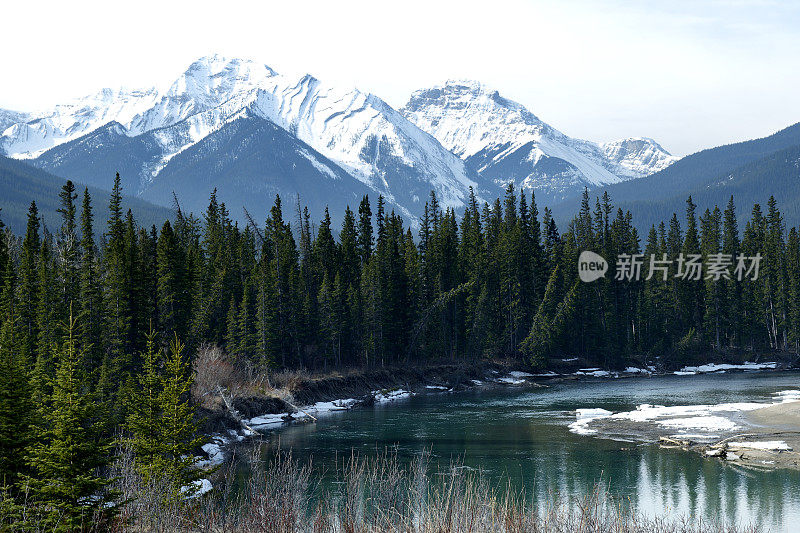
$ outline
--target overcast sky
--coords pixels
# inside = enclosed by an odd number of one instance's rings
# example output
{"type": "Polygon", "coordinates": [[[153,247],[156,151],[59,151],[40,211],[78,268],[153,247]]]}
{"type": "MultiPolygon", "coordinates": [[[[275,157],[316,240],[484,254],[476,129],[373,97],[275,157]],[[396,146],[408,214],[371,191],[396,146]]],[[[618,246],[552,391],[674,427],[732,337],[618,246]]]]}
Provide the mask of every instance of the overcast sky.
{"type": "Polygon", "coordinates": [[[0,90],[0,108],[35,110],[109,86],[135,87],[167,84],[198,57],[216,52],[260,61],[283,73],[310,73],[327,82],[354,86],[377,95],[399,108],[413,90],[452,78],[474,78],[494,87],[568,135],[600,142],[630,136],[651,136],[673,153],[683,155],[706,147],[763,136],[800,120],[800,2],[759,0],[573,1],[486,0],[482,2],[421,0],[344,2],[330,1],[189,2],[141,0],[127,5],[104,1],[6,2],[3,8],[0,90]]]}

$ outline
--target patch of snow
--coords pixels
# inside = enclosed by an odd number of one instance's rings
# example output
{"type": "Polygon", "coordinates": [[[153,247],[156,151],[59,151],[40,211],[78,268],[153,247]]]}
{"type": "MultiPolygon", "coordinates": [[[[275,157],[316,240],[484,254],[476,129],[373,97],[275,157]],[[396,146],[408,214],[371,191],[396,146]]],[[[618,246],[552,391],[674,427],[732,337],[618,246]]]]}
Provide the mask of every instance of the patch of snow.
{"type": "Polygon", "coordinates": [[[385,403],[408,398],[414,394],[406,390],[401,389],[390,391],[373,391],[373,394],[377,403],[385,403]]]}
{"type": "Polygon", "coordinates": [[[571,432],[581,435],[589,435],[597,433],[597,430],[588,427],[590,422],[602,418],[607,418],[613,414],[612,412],[601,408],[584,408],[576,410],[576,421],[572,423],[568,426],[571,432]]]}
{"type": "Polygon", "coordinates": [[[703,373],[707,373],[731,370],[756,370],[775,369],[778,364],[774,362],[760,363],[746,362],[742,364],[721,364],[713,363],[697,366],[687,366],[682,368],[680,372],[703,373]]]}
{"type": "Polygon", "coordinates": [[[614,415],[614,418],[640,422],[653,421],[659,419],[682,417],[705,416],[712,413],[727,412],[738,412],[754,410],[765,406],[768,404],[751,402],[738,402],[734,403],[727,403],[707,405],[669,406],[670,407],[656,405],[644,404],[639,405],[634,411],[621,412],[614,415]]]}
{"type": "Polygon", "coordinates": [[[800,401],[800,390],[784,390],[778,392],[773,395],[781,400],[781,402],[785,402],[800,401]]]}
{"type": "Polygon", "coordinates": [[[671,428],[677,428],[696,429],[714,431],[730,431],[738,428],[739,426],[729,419],[721,416],[712,415],[710,416],[700,416],[681,418],[675,418],[655,421],[660,425],[671,428]]]}
{"type": "Polygon", "coordinates": [[[563,362],[573,362],[578,361],[578,358],[576,357],[572,358],[566,358],[560,360],[563,362]]]}
{"type": "Polygon", "coordinates": [[[686,439],[703,440],[716,439],[720,437],[718,435],[704,434],[697,434],[681,432],[676,434],[671,435],[668,437],[675,439],[686,439]]]}
{"type": "Polygon", "coordinates": [[[675,371],[674,374],[675,375],[681,376],[696,375],[697,373],[698,372],[690,371],[675,371]]]}
{"type": "Polygon", "coordinates": [[[203,468],[217,466],[223,463],[225,459],[225,455],[222,446],[228,442],[224,442],[220,443],[213,442],[202,445],[201,449],[208,455],[208,460],[198,461],[197,465],[203,468]]]}
{"type": "Polygon", "coordinates": [[[520,385],[526,383],[526,379],[519,379],[509,376],[505,377],[503,377],[497,378],[497,382],[506,384],[515,385],[520,385]]]}
{"type": "MultiPolygon", "coordinates": [[[[357,399],[344,399],[340,400],[336,400],[327,402],[318,402],[310,406],[302,408],[302,411],[317,414],[323,414],[335,411],[349,410],[351,408],[357,403],[357,399]]],[[[297,414],[302,416],[302,412],[297,414]]]]}
{"type": "Polygon", "coordinates": [[[627,368],[623,371],[626,373],[631,373],[648,374],[652,373],[652,371],[648,369],[639,368],[635,367],[625,367],[627,368]]]}
{"type": "Polygon", "coordinates": [[[274,426],[279,425],[284,423],[283,417],[286,416],[286,413],[281,413],[279,414],[269,414],[256,417],[244,421],[246,424],[255,430],[259,430],[274,426]]]}
{"type": "Polygon", "coordinates": [[[607,371],[596,368],[589,368],[585,369],[579,369],[579,371],[574,374],[576,375],[592,377],[607,377],[611,375],[611,373],[607,371]]]}
{"type": "Polygon", "coordinates": [[[204,478],[199,480],[194,481],[191,485],[181,487],[181,493],[185,493],[191,490],[191,494],[186,497],[186,499],[191,499],[199,497],[209,492],[214,488],[210,480],[204,478]]]}
{"type": "Polygon", "coordinates": [[[518,371],[512,371],[508,373],[510,374],[509,375],[516,378],[533,377],[534,375],[530,373],[526,372],[518,371]]]}
{"type": "Polygon", "coordinates": [[[744,448],[773,451],[791,451],[792,449],[785,441],[774,440],[770,441],[760,441],[744,442],[740,441],[727,443],[729,447],[740,448],[744,448]]]}
{"type": "Polygon", "coordinates": [[[441,390],[439,391],[445,390],[449,390],[449,388],[444,386],[432,385],[428,385],[427,384],[426,389],[433,390],[441,390]]]}

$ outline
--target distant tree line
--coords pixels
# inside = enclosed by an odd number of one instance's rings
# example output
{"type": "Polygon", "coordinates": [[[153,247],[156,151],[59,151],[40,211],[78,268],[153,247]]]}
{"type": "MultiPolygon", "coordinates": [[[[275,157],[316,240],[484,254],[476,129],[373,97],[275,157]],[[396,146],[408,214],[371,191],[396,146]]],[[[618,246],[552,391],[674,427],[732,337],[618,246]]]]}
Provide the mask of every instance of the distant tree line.
{"type": "Polygon", "coordinates": [[[579,357],[611,369],[634,359],[659,358],[662,365],[677,365],[707,351],[797,351],[800,340],[800,243],[796,227],[787,232],[773,197],[765,212],[756,204],[740,237],[734,203],[697,215],[689,197],[683,225],[676,216],[652,228],[643,243],[629,213],[613,207],[607,194],[591,203],[585,191],[579,213],[561,234],[548,208],[540,215],[534,196],[508,186],[504,198],[481,205],[472,192],[460,217],[431,193],[416,233],[378,197],[374,207],[365,196],[355,211],[347,208],[337,233],[327,211],[318,225],[312,225],[308,211],[297,204],[287,209],[278,196],[263,222],[240,228],[214,193],[202,218],[180,211],[159,229],[138,227],[132,212],[122,213],[120,179],[116,177],[110,200],[110,215],[99,237],[88,190],[80,197],[68,181],[60,193],[61,226],[53,233],[42,227],[35,202],[31,203],[24,237],[4,231],[0,244],[0,482],[3,514],[13,513],[21,498],[32,498],[52,520],[77,528],[101,509],[114,513],[101,471],[108,465],[112,436],[121,435],[132,443],[144,475],[171,473],[178,488],[197,479],[190,451],[198,445],[189,396],[191,359],[201,343],[217,343],[242,366],[277,369],[415,364],[436,359],[511,359],[545,369],[554,357],[579,357]],[[719,254],[763,256],[759,279],[683,279],[672,261],[666,278],[614,279],[614,260],[621,254],[674,258],[698,254],[704,259],[719,254]],[[578,280],[578,255],[592,249],[612,262],[610,274],[590,284],[578,280]]]}

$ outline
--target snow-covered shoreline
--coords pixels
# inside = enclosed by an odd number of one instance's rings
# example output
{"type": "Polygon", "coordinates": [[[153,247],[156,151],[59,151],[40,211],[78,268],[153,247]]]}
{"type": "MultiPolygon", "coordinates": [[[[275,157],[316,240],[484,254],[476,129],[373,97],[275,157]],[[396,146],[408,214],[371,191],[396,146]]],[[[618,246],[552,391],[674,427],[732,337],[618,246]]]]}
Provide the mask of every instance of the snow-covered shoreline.
{"type": "MultiPolygon", "coordinates": [[[[338,412],[347,411],[363,404],[363,400],[352,398],[344,398],[330,401],[320,401],[310,405],[298,407],[297,412],[266,414],[241,420],[241,429],[228,429],[227,434],[220,433],[209,435],[209,441],[202,448],[207,458],[198,457],[197,467],[210,468],[222,465],[228,456],[227,449],[234,445],[293,423],[304,422],[338,412]]],[[[712,363],[695,367],[685,367],[679,372],[658,373],[653,365],[642,368],[630,366],[621,371],[609,371],[598,368],[581,368],[571,373],[558,373],[551,370],[543,373],[533,373],[521,371],[511,371],[504,373],[493,371],[482,380],[473,379],[469,381],[473,387],[478,388],[532,384],[538,379],[615,379],[623,377],[685,375],[694,375],[706,373],[723,373],[729,371],[757,371],[778,369],[778,363],[746,363],[740,365],[720,364],[712,363]]],[[[578,409],[576,415],[576,421],[569,425],[571,432],[591,436],[598,432],[588,426],[598,418],[626,419],[642,421],[651,418],[665,427],[675,427],[679,435],[696,436],[685,432],[705,423],[705,427],[732,428],[724,417],[709,413],[730,410],[745,411],[748,407],[733,408],[736,404],[726,406],[686,406],[693,408],[683,412],[684,416],[661,416],[672,408],[660,406],[641,406],[632,412],[613,413],[604,409],[578,409]],[[695,415],[702,412],[707,418],[703,419],[695,415]]],[[[399,388],[371,391],[375,404],[385,404],[409,398],[419,393],[399,388]]],[[[454,388],[433,384],[428,384],[418,388],[425,393],[452,393],[454,388]]],[[[800,391],[779,391],[784,402],[800,398],[800,391]]],[[[772,405],[763,403],[745,404],[753,409],[772,405]]],[[[202,489],[206,491],[211,483],[204,483],[202,489]]],[[[681,414],[680,409],[673,407],[675,415],[681,414]]]]}
{"type": "Polygon", "coordinates": [[[587,408],[577,409],[575,413],[575,421],[569,424],[569,430],[575,434],[608,437],[611,430],[616,435],[620,433],[645,434],[652,437],[663,436],[673,439],[703,442],[712,442],[732,432],[743,429],[743,423],[738,415],[764,408],[791,402],[800,401],[800,390],[793,389],[777,391],[769,398],[758,398],[759,401],[745,402],[730,402],[715,404],[681,405],[668,406],[645,404],[638,405],[634,410],[614,412],[601,408],[587,408]]]}

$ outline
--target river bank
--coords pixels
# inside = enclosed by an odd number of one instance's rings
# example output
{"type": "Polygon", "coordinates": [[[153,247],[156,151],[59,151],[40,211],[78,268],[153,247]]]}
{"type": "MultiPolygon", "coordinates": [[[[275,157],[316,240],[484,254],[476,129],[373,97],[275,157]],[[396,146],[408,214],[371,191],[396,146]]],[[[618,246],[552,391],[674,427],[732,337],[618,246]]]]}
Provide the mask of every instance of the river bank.
{"type": "MultiPolygon", "coordinates": [[[[679,448],[699,454],[710,460],[718,460],[747,468],[800,470],[800,388],[775,391],[769,399],[756,397],[752,401],[726,402],[715,404],[660,405],[642,404],[632,411],[613,412],[602,408],[577,409],[575,422],[570,425],[570,430],[576,434],[622,441],[653,442],[665,448],[679,448]]],[[[674,372],[678,375],[687,375],[681,372],[674,372]]]]}
{"type": "MultiPolygon", "coordinates": [[[[210,437],[202,451],[208,456],[201,461],[201,466],[215,466],[224,462],[232,446],[288,424],[313,422],[330,413],[397,401],[421,393],[443,393],[497,387],[540,387],[572,381],[600,381],[634,377],[687,376],[732,372],[779,371],[787,369],[786,362],[709,363],[660,372],[653,366],[630,366],[618,371],[610,371],[592,367],[581,368],[579,359],[566,358],[560,361],[559,371],[536,372],[519,370],[519,362],[487,362],[457,363],[447,362],[412,368],[405,367],[352,370],[321,375],[293,375],[280,395],[246,396],[233,397],[219,404],[221,409],[205,412],[205,431],[210,437]]],[[[800,468],[799,442],[774,444],[775,449],[754,447],[748,443],[764,441],[743,439],[724,446],[726,453],[721,454],[706,437],[698,441],[687,431],[666,435],[647,426],[615,428],[612,417],[604,421],[604,434],[611,438],[659,441],[666,446],[679,446],[712,456],[738,460],[742,464],[770,468],[800,468]],[[734,455],[726,454],[729,447],[734,455]]],[[[578,433],[593,434],[598,430],[588,430],[588,425],[611,414],[578,409],[576,423],[570,427],[578,433]]],[[[777,430],[766,427],[752,432],[762,436],[774,434],[777,430]]],[[[743,419],[726,429],[752,426],[743,419]]],[[[772,416],[776,424],[781,422],[781,415],[777,411],[772,416]]],[[[783,429],[784,432],[800,431],[799,425],[783,429]]],[[[719,423],[712,415],[711,424],[719,423]]]]}
{"type": "MultiPolygon", "coordinates": [[[[606,485],[615,498],[633,502],[638,510],[651,516],[686,516],[721,519],[738,524],[757,523],[772,531],[790,531],[800,516],[800,470],[781,468],[751,470],[742,468],[740,463],[675,449],[660,449],[657,437],[631,438],[627,430],[634,421],[621,421],[620,435],[609,438],[603,430],[593,437],[569,431],[579,409],[601,408],[609,412],[647,417],[658,414],[661,420],[680,418],[706,424],[713,415],[740,424],[734,435],[745,431],[741,418],[748,413],[720,410],[751,403],[760,408],[782,400],[776,393],[799,388],[800,376],[796,371],[725,371],[687,376],[670,374],[653,377],[623,373],[620,378],[600,378],[566,375],[562,378],[528,377],[522,385],[486,384],[454,393],[438,388],[419,387],[399,401],[316,414],[317,422],[299,420],[257,432],[256,437],[225,449],[235,459],[224,465],[215,476],[234,470],[239,480],[250,477],[250,456],[266,462],[287,451],[302,464],[313,462],[313,480],[334,492],[342,481],[334,474],[351,453],[370,459],[390,450],[402,465],[413,463],[420,454],[430,450],[432,476],[440,469],[448,469],[453,459],[467,470],[484,472],[488,483],[524,491],[531,501],[548,503],[555,494],[577,502],[599,482],[606,485]],[[549,386],[536,387],[525,384],[530,380],[549,386]],[[645,404],[652,408],[636,409],[645,404]],[[691,402],[693,411],[685,410],[691,402]]],[[[680,429],[645,421],[644,426],[656,425],[659,434],[676,435],[680,429]]],[[[225,489],[225,480],[214,476],[214,492],[225,489]]],[[[685,429],[686,435],[700,431],[685,429]]]]}

